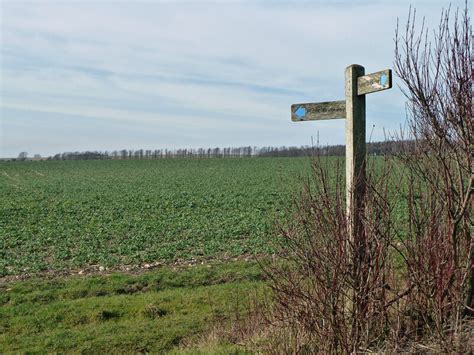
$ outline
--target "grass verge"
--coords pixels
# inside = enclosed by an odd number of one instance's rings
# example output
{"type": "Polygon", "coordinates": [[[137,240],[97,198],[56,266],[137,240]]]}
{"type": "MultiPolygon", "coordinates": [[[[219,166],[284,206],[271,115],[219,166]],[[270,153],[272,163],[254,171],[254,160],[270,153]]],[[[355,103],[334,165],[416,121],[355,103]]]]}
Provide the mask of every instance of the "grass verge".
{"type": "MultiPolygon", "coordinates": [[[[148,352],[181,351],[184,343],[193,343],[193,339],[201,337],[215,324],[230,319],[237,312],[245,311],[250,298],[264,291],[265,284],[261,270],[255,262],[237,262],[176,268],[166,267],[138,275],[116,274],[95,276],[46,279],[35,279],[0,284],[0,348],[2,352],[34,351],[111,352],[131,351],[148,352]]],[[[217,352],[238,351],[236,344],[217,343],[209,349],[203,344],[205,351],[217,352]]]]}

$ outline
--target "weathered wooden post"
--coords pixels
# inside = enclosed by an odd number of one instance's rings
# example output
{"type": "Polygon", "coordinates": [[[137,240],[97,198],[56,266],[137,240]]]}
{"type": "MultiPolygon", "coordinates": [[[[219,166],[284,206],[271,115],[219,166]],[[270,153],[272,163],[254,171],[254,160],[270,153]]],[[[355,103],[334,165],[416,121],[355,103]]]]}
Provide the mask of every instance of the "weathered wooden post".
{"type": "Polygon", "coordinates": [[[349,65],[345,71],[346,120],[345,124],[346,144],[346,210],[349,236],[350,235],[353,240],[356,235],[360,235],[359,230],[361,226],[360,221],[360,212],[363,208],[364,195],[366,188],[365,160],[366,156],[366,102],[365,95],[358,95],[357,91],[358,85],[358,78],[364,75],[365,71],[364,67],[357,65],[349,65]]]}
{"type": "Polygon", "coordinates": [[[366,75],[364,67],[355,64],[347,67],[345,73],[345,101],[295,104],[291,106],[291,117],[293,121],[321,120],[342,118],[346,118],[346,210],[348,221],[348,229],[351,240],[355,240],[361,227],[360,214],[363,208],[364,195],[366,190],[365,168],[366,162],[366,105],[365,94],[392,88],[392,74],[390,69],[366,75]]]}

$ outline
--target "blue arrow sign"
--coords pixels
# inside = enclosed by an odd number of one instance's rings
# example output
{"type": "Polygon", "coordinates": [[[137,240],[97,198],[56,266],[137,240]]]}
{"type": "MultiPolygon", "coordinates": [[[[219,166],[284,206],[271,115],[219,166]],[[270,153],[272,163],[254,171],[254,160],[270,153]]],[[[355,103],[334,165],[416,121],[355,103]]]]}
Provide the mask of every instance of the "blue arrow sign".
{"type": "Polygon", "coordinates": [[[306,114],[306,108],[302,107],[304,106],[300,106],[296,109],[298,110],[295,110],[295,114],[298,118],[303,119],[306,114]]]}

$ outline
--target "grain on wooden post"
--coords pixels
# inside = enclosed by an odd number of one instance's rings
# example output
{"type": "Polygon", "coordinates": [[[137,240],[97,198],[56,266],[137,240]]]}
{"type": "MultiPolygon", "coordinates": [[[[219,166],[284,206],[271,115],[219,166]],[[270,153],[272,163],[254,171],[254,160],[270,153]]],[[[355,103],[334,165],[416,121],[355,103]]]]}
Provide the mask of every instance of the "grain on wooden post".
{"type": "Polygon", "coordinates": [[[366,190],[365,183],[366,125],[366,108],[365,95],[358,95],[358,78],[365,74],[365,68],[359,65],[349,65],[345,71],[346,118],[346,198],[348,222],[348,230],[351,241],[355,241],[361,231],[360,214],[362,212],[364,195],[366,190]]]}

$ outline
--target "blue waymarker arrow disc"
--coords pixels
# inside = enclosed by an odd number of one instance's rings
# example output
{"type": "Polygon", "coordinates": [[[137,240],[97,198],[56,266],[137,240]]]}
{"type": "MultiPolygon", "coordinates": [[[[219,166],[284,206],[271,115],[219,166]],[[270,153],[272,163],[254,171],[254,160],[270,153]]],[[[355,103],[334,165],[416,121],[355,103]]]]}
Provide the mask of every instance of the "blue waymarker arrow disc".
{"type": "Polygon", "coordinates": [[[295,110],[295,114],[298,118],[302,119],[306,114],[306,109],[304,107],[300,106],[296,109],[298,110],[295,110]]]}
{"type": "Polygon", "coordinates": [[[388,80],[387,75],[383,74],[382,76],[381,74],[380,80],[380,84],[381,86],[385,86],[386,85],[388,80]]]}

